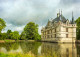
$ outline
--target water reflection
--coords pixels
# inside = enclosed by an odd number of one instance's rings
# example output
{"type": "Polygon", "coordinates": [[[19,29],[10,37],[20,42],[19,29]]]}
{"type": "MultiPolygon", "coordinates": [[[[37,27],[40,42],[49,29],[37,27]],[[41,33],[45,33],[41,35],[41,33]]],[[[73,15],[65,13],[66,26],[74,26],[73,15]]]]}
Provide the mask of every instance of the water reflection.
{"type": "Polygon", "coordinates": [[[58,57],[80,57],[80,44],[74,45],[76,44],[71,45],[73,44],[61,44],[53,43],[41,42],[43,43],[39,42],[16,42],[14,43],[0,43],[0,52],[7,53],[24,53],[25,54],[30,52],[31,53],[37,56],[44,55],[44,56],[55,57],[53,56],[58,57]]]}
{"type": "Polygon", "coordinates": [[[15,42],[17,43],[0,43],[0,52],[7,53],[13,53],[22,52],[21,45],[20,47],[19,43],[15,42]]]}
{"type": "Polygon", "coordinates": [[[49,43],[42,43],[42,52],[41,50],[42,54],[43,54],[47,56],[47,55],[51,56],[62,57],[77,57],[77,50],[75,44],[71,45],[73,44],[61,44],[49,43]],[[73,46],[73,47],[72,48],[72,46],[73,46]]]}

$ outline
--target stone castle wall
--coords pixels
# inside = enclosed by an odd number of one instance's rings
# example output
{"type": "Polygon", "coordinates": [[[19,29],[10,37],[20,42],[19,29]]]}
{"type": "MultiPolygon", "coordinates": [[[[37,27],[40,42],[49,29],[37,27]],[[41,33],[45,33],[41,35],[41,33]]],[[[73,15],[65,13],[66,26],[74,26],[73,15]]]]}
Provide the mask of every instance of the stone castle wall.
{"type": "MultiPolygon", "coordinates": [[[[48,29],[43,28],[41,32],[41,35],[42,41],[47,41],[60,42],[73,42],[71,41],[75,42],[76,40],[76,24],[64,24],[62,23],[60,24],[56,27],[55,28],[51,27],[46,28],[48,29]],[[72,41],[72,39],[73,39],[73,40],[72,41]]],[[[58,23],[57,22],[57,24],[58,24],[58,23]]],[[[56,26],[56,25],[55,24],[55,26],[56,26]]]]}

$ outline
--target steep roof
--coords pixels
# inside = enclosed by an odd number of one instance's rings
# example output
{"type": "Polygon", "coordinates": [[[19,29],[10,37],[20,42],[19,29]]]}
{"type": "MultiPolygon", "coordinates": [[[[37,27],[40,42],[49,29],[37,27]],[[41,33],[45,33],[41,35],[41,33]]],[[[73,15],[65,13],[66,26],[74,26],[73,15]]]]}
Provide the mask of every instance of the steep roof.
{"type": "MultiPolygon", "coordinates": [[[[46,28],[49,27],[54,26],[55,28],[55,24],[60,21],[64,23],[66,23],[66,21],[70,21],[69,20],[65,18],[62,14],[62,12],[60,15],[60,11],[58,14],[57,12],[57,17],[54,19],[50,21],[48,19],[48,22],[46,26],[46,28]]],[[[73,15],[73,11],[72,13],[72,20],[68,23],[72,24],[76,24],[75,23],[73,15]]]]}
{"type": "Polygon", "coordinates": [[[64,23],[65,23],[67,19],[62,15],[60,15],[60,16],[55,18],[55,19],[52,20],[52,22],[56,22],[61,21],[64,23]]]}

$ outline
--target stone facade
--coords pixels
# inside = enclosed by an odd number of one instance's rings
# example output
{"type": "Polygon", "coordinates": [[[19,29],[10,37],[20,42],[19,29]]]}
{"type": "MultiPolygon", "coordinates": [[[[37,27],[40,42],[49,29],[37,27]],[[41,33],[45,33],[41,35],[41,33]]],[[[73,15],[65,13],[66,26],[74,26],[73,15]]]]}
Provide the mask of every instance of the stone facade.
{"type": "Polygon", "coordinates": [[[60,12],[58,13],[56,18],[50,21],[49,19],[48,22],[46,26],[41,29],[41,37],[42,41],[46,41],[55,42],[75,42],[76,40],[76,25],[74,21],[73,12],[72,15],[72,20],[70,21],[63,16],[61,12],[61,15],[60,12]]]}

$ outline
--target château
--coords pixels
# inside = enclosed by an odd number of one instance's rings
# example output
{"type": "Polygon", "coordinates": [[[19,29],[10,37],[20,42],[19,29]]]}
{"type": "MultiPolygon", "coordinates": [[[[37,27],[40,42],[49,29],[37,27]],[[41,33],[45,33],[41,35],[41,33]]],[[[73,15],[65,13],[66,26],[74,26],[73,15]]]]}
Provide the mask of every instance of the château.
{"type": "Polygon", "coordinates": [[[70,20],[65,18],[62,13],[62,11],[59,11],[59,13],[57,13],[57,17],[51,20],[48,20],[48,22],[46,26],[44,27],[42,27],[41,32],[41,40],[44,41],[57,42],[65,43],[66,42],[75,42],[76,40],[76,24],[74,20],[73,11],[72,14],[72,18],[71,22],[70,20]]]}

